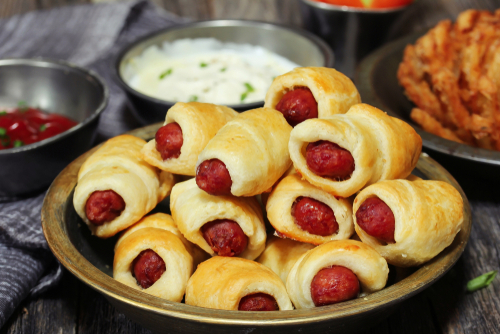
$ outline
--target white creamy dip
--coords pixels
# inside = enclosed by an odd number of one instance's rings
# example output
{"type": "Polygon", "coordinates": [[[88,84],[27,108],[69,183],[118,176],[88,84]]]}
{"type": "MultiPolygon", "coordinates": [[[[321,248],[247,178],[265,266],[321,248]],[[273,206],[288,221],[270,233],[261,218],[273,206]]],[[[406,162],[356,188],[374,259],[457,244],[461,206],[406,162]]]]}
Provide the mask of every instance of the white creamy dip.
{"type": "Polygon", "coordinates": [[[141,55],[130,59],[124,68],[123,76],[125,81],[133,88],[146,95],[167,101],[178,102],[185,102],[194,101],[230,105],[263,101],[266,93],[274,78],[299,66],[285,58],[260,47],[247,44],[224,43],[212,38],[201,38],[197,39],[182,39],[171,42],[165,42],[161,47],[153,46],[147,47],[141,55]]]}

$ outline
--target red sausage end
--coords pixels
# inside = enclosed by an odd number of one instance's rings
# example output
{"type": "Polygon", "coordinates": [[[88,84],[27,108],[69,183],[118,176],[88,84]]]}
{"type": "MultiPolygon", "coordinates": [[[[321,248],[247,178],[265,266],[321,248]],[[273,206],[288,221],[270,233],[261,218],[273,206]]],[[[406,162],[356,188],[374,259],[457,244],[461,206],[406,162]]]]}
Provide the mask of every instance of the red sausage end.
{"type": "Polygon", "coordinates": [[[358,297],[360,289],[359,281],[356,275],[348,268],[341,266],[331,266],[333,267],[321,269],[314,277],[311,284],[311,296],[315,306],[323,306],[337,303],[353,299],[358,297]]]}
{"type": "Polygon", "coordinates": [[[337,179],[346,179],[352,174],[355,168],[354,158],[351,153],[347,150],[334,143],[322,140],[313,143],[309,143],[306,148],[306,162],[309,169],[317,175],[321,176],[325,176],[337,179]]]}
{"type": "Polygon", "coordinates": [[[282,113],[286,120],[292,127],[308,119],[314,118],[318,118],[318,111],[317,102],[308,87],[297,87],[285,94],[274,108],[282,113]]]}
{"type": "Polygon", "coordinates": [[[332,209],[327,205],[314,199],[306,197],[298,197],[292,207],[292,215],[295,219],[296,224],[302,229],[314,235],[327,236],[331,235],[337,232],[339,228],[336,218],[332,209]]]}
{"type": "Polygon", "coordinates": [[[239,305],[238,310],[245,311],[275,311],[279,310],[278,305],[274,297],[264,293],[257,293],[255,294],[247,295],[241,299],[239,305]]]}
{"type": "Polygon", "coordinates": [[[201,231],[204,238],[215,253],[220,256],[226,256],[230,257],[237,256],[243,252],[246,248],[248,243],[248,238],[237,223],[231,220],[225,219],[220,219],[208,223],[202,226],[201,231]]]}
{"type": "Polygon", "coordinates": [[[387,243],[395,243],[394,235],[395,229],[395,218],[392,211],[385,202],[375,196],[364,201],[358,209],[356,213],[356,221],[360,228],[364,230],[369,235],[387,243]]]}
{"type": "Polygon", "coordinates": [[[232,181],[228,170],[223,162],[217,159],[210,159],[202,162],[198,167],[196,173],[196,182],[199,188],[212,195],[220,196],[223,195],[231,195],[231,191],[232,181]]]}
{"type": "Polygon", "coordinates": [[[156,146],[157,151],[159,152],[163,160],[166,160],[172,158],[178,158],[180,155],[180,151],[183,144],[183,136],[181,127],[176,123],[169,123],[169,124],[162,126],[157,132],[155,136],[156,146]]]}
{"type": "Polygon", "coordinates": [[[137,282],[142,288],[146,289],[153,285],[162,275],[166,271],[166,267],[165,263],[161,257],[157,253],[150,249],[148,249],[141,252],[134,260],[132,264],[133,276],[136,278],[137,282]]]}
{"type": "Polygon", "coordinates": [[[112,190],[107,190],[103,191],[96,191],[91,194],[88,199],[85,206],[86,215],[91,223],[98,226],[111,221],[118,217],[125,208],[125,203],[122,197],[112,190]]]}

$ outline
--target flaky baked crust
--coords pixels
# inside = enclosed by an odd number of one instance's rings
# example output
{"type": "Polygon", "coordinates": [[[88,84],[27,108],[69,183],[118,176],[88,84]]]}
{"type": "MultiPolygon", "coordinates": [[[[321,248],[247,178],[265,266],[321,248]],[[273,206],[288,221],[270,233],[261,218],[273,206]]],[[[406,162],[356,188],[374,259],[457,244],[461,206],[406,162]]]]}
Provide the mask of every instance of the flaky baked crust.
{"type": "Polygon", "coordinates": [[[120,244],[115,252],[113,267],[113,277],[117,280],[126,285],[158,297],[177,302],[181,302],[184,294],[187,282],[193,270],[193,259],[180,239],[172,233],[163,229],[151,227],[145,227],[134,232],[127,236],[120,244]],[[143,289],[132,275],[132,263],[139,253],[150,248],[164,260],[166,266],[166,270],[158,280],[147,289],[143,289]]]}
{"type": "Polygon", "coordinates": [[[359,104],[353,106],[346,114],[329,116],[323,119],[309,119],[299,124],[292,130],[289,145],[290,156],[296,171],[300,174],[309,182],[337,196],[344,197],[349,197],[364,187],[382,180],[404,178],[408,176],[416,165],[422,148],[422,139],[410,125],[396,118],[389,116],[381,110],[366,104],[359,104]],[[308,168],[305,155],[307,144],[321,140],[325,140],[336,144],[350,152],[354,159],[355,168],[350,178],[343,180],[337,180],[316,175],[308,168]]]}
{"type": "Polygon", "coordinates": [[[173,218],[179,229],[186,239],[197,245],[212,256],[216,255],[205,240],[201,231],[202,226],[209,222],[219,219],[227,219],[235,221],[241,228],[243,232],[248,238],[248,243],[247,248],[238,256],[252,260],[259,256],[265,248],[266,234],[261,208],[257,200],[253,197],[215,196],[209,194],[198,188],[195,178],[187,181],[175,184],[170,197],[170,206],[173,218]]]}
{"type": "Polygon", "coordinates": [[[280,310],[292,310],[293,308],[284,285],[278,276],[268,268],[256,262],[241,258],[225,257],[216,256],[200,264],[195,272],[191,277],[188,282],[186,290],[185,303],[191,305],[215,309],[232,310],[238,310],[240,299],[246,296],[257,293],[265,293],[275,298],[280,310]]]}
{"type": "Polygon", "coordinates": [[[318,118],[322,118],[336,114],[345,114],[351,106],[355,104],[361,103],[360,95],[352,81],[345,75],[332,68],[318,67],[298,67],[291,71],[275,78],[268,91],[265,98],[265,107],[274,109],[278,103],[287,92],[298,87],[305,87],[309,88],[315,99],[318,104],[318,118]]]}
{"type": "Polygon", "coordinates": [[[198,158],[197,167],[205,160],[218,159],[224,163],[230,175],[232,182],[231,193],[235,196],[253,196],[269,190],[291,165],[288,149],[288,141],[292,128],[286,121],[280,112],[266,108],[260,108],[243,112],[223,126],[200,154],[198,158]]]}
{"type": "Polygon", "coordinates": [[[302,179],[298,174],[294,173],[282,179],[273,190],[267,200],[266,206],[267,216],[270,222],[276,230],[283,235],[297,241],[309,243],[317,245],[333,240],[349,239],[354,232],[354,228],[352,214],[352,202],[347,199],[338,198],[302,179]],[[338,231],[331,235],[327,236],[313,235],[296,224],[294,216],[292,214],[292,207],[294,203],[299,197],[308,197],[317,200],[330,207],[333,211],[339,227],[338,231]]]}
{"type": "Polygon", "coordinates": [[[463,223],[463,200],[459,192],[451,185],[442,181],[419,180],[411,182],[406,180],[393,180],[376,183],[364,189],[356,196],[353,207],[354,215],[365,200],[372,197],[377,197],[386,203],[394,214],[395,222],[394,244],[386,244],[369,235],[357,225],[355,216],[355,229],[361,240],[372,247],[386,259],[388,263],[402,267],[415,266],[426,262],[438,254],[445,248],[450,245],[461,228],[463,223]]]}
{"type": "Polygon", "coordinates": [[[385,287],[387,281],[389,270],[386,260],[382,257],[371,247],[361,242],[353,240],[336,240],[320,245],[304,254],[293,266],[287,278],[286,287],[293,304],[298,309],[316,307],[311,296],[311,283],[316,274],[322,269],[335,265],[345,267],[351,270],[357,277],[360,283],[361,290],[365,293],[371,293],[380,290],[385,287]]]}
{"type": "Polygon", "coordinates": [[[278,275],[285,285],[288,274],[295,263],[305,252],[306,252],[315,247],[314,245],[307,243],[303,243],[285,238],[281,238],[274,236],[270,236],[267,241],[265,251],[255,260],[269,268],[278,275]]]}
{"type": "Polygon", "coordinates": [[[102,238],[108,238],[123,230],[138,221],[170,193],[172,187],[175,182],[173,175],[167,172],[162,172],[141,159],[140,151],[146,142],[139,138],[129,135],[121,135],[110,139],[106,142],[85,161],[79,170],[78,181],[74,194],[73,201],[76,212],[89,227],[93,234],[102,238]],[[88,199],[94,191],[113,190],[122,197],[126,205],[124,211],[112,221],[99,226],[93,224],[86,218],[85,206],[88,199]]]}
{"type": "Polygon", "coordinates": [[[196,172],[195,168],[198,156],[210,140],[214,137],[218,130],[230,120],[239,114],[229,107],[206,103],[192,102],[187,103],[179,102],[168,110],[164,124],[177,123],[182,130],[183,142],[179,157],[163,160],[160,154],[156,149],[156,143],[155,139],[148,142],[141,151],[143,159],[150,164],[163,170],[176,174],[195,176],[196,172]]]}
{"type": "Polygon", "coordinates": [[[144,217],[136,223],[128,228],[120,234],[120,236],[115,245],[115,251],[126,238],[137,230],[148,227],[152,227],[166,230],[177,236],[183,243],[193,258],[193,266],[196,267],[200,263],[208,258],[208,254],[197,246],[187,240],[184,237],[177,227],[177,225],[171,216],[165,213],[156,213],[144,217]]]}

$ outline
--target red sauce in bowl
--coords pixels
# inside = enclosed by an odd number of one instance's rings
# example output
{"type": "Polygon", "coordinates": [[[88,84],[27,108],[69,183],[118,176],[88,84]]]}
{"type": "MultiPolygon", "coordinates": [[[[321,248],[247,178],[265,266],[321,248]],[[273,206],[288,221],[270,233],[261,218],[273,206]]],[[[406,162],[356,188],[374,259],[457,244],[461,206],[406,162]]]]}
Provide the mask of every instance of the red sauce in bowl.
{"type": "Polygon", "coordinates": [[[0,150],[5,149],[22,146],[43,140],[63,132],[78,124],[78,123],[64,116],[57,114],[52,114],[46,113],[36,108],[28,107],[21,107],[17,108],[4,110],[0,109],[0,150]]]}

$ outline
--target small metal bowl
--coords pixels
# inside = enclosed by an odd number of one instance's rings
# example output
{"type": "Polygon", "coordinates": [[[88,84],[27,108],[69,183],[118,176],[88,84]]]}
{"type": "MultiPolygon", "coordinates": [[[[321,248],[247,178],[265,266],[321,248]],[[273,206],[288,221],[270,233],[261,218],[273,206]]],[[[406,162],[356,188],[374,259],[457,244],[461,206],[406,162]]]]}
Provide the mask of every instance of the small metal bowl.
{"type": "Polygon", "coordinates": [[[359,61],[370,52],[380,46],[385,40],[392,25],[398,17],[409,5],[392,8],[375,9],[339,6],[312,0],[300,0],[300,7],[304,28],[323,38],[334,50],[336,58],[336,69],[350,77],[354,76],[354,72],[357,62],[359,61]]]}
{"type": "MultiPolygon", "coordinates": [[[[120,53],[116,60],[115,67],[117,80],[126,93],[132,111],[137,119],[143,124],[151,124],[157,122],[164,121],[167,110],[178,101],[167,101],[151,97],[137,91],[128,85],[124,78],[124,67],[130,59],[139,55],[147,48],[153,45],[160,46],[163,42],[186,38],[206,38],[211,37],[221,41],[261,46],[302,66],[309,66],[332,67],[334,62],[333,52],[322,40],[306,31],[263,22],[235,20],[213,20],[193,23],[171,27],[142,38],[128,46],[120,53]]],[[[243,111],[263,106],[264,101],[252,103],[228,106],[238,111],[243,111]]]]}
{"type": "MultiPolygon", "coordinates": [[[[49,246],[56,257],[71,273],[100,293],[121,312],[131,319],[156,333],[215,333],[219,334],[248,333],[288,334],[295,333],[318,333],[343,334],[356,333],[368,329],[387,317],[405,300],[430,286],[446,273],[456,262],[464,250],[470,235],[472,222],[469,202],[459,185],[447,171],[426,154],[421,155],[414,172],[422,178],[445,181],[457,188],[462,196],[464,203],[464,222],[461,230],[456,236],[452,244],[431,260],[419,267],[399,271],[392,266],[387,286],[382,290],[364,297],[332,305],[314,308],[272,312],[248,312],[219,310],[193,306],[161,299],[125,285],[112,278],[114,247],[117,238],[101,239],[91,235],[90,230],[77,214],[73,205],[73,196],[79,170],[81,165],[98,147],[96,147],[78,158],[64,169],[54,181],[45,198],[42,209],[42,227],[49,246]]],[[[147,140],[152,139],[162,123],[157,124],[134,130],[130,134],[147,140]]],[[[169,212],[169,202],[167,198],[156,209],[161,212],[169,212]]]]}
{"type": "Polygon", "coordinates": [[[48,186],[62,169],[77,157],[91,147],[100,114],[107,104],[108,96],[108,91],[103,81],[93,72],[61,61],[40,59],[2,59],[0,63],[0,107],[15,107],[19,101],[24,101],[29,106],[37,107],[48,112],[62,114],[80,123],[74,127],[53,137],[31,144],[15,148],[0,150],[0,200],[8,200],[42,190],[48,186]]]}

